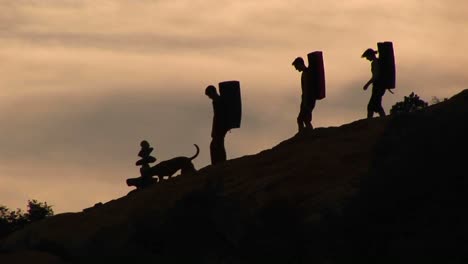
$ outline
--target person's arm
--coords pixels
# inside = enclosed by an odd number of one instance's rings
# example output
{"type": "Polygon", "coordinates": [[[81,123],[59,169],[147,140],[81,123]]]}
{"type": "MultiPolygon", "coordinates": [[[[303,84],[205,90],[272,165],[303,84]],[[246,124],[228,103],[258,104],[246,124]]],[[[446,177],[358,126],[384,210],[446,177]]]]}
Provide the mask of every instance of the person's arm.
{"type": "Polygon", "coordinates": [[[302,99],[303,105],[308,106],[309,104],[309,89],[304,89],[303,92],[302,99]]]}
{"type": "Polygon", "coordinates": [[[369,85],[373,83],[373,78],[372,78],[364,85],[363,90],[367,90],[369,86],[369,85]]]}
{"type": "Polygon", "coordinates": [[[304,79],[302,84],[301,82],[302,88],[302,106],[307,106],[311,105],[309,103],[311,88],[311,72],[308,71],[308,72],[303,73],[305,74],[304,79]]]}
{"type": "Polygon", "coordinates": [[[377,59],[373,61],[372,60],[371,67],[372,76],[371,79],[364,85],[363,89],[366,90],[370,84],[374,83],[374,81],[379,79],[380,73],[380,67],[379,60],[377,59]]]}

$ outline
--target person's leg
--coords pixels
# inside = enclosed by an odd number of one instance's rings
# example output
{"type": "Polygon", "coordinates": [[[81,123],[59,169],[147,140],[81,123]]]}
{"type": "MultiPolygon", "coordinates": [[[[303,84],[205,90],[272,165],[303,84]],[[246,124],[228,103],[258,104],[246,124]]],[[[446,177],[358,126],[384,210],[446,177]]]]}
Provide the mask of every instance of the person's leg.
{"type": "Polygon", "coordinates": [[[304,128],[303,115],[303,111],[301,106],[301,108],[297,118],[298,131],[301,132],[304,128]]]}
{"type": "Polygon", "coordinates": [[[305,114],[304,118],[305,120],[305,127],[310,130],[314,128],[313,127],[311,123],[312,121],[312,112],[315,107],[316,101],[317,100],[311,100],[310,104],[307,109],[304,110],[305,114]]]}
{"type": "Polygon", "coordinates": [[[380,117],[382,117],[386,116],[386,114],[383,108],[381,110],[380,109],[378,113],[380,117]]]}
{"type": "Polygon", "coordinates": [[[369,119],[373,117],[374,113],[376,109],[376,96],[374,92],[373,92],[369,101],[367,108],[367,118],[369,119]]]}
{"type": "Polygon", "coordinates": [[[312,115],[311,110],[305,110],[304,113],[305,111],[304,118],[304,122],[305,128],[306,130],[310,130],[312,129],[311,118],[312,120],[312,115]]]}
{"type": "Polygon", "coordinates": [[[380,117],[382,117],[386,116],[384,109],[382,105],[382,100],[385,93],[386,89],[382,88],[379,86],[375,91],[375,112],[377,112],[378,113],[380,117]]]}
{"type": "Polygon", "coordinates": [[[298,132],[300,132],[304,130],[304,127],[305,129],[304,123],[301,118],[298,117],[297,123],[298,125],[298,132]]]}
{"type": "Polygon", "coordinates": [[[377,111],[380,117],[382,117],[386,116],[384,109],[382,105],[382,101],[383,93],[381,95],[380,94],[376,100],[377,110],[379,111],[377,111]]]}
{"type": "Polygon", "coordinates": [[[215,138],[212,138],[212,140],[210,144],[210,152],[211,164],[214,165],[217,163],[218,163],[217,156],[217,149],[215,138]]]}
{"type": "Polygon", "coordinates": [[[224,143],[224,135],[223,137],[219,139],[219,162],[223,162],[227,160],[227,156],[224,143]]]}
{"type": "Polygon", "coordinates": [[[226,161],[227,157],[225,148],[224,143],[224,138],[226,133],[222,133],[224,134],[214,135],[211,142],[210,147],[211,164],[218,164],[218,163],[226,161]]]}

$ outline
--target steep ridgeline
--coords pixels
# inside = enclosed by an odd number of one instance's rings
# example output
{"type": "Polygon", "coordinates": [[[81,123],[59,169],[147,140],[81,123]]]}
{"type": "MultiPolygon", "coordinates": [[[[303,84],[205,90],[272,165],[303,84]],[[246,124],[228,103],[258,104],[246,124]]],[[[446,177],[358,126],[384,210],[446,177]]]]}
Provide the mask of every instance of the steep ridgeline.
{"type": "Polygon", "coordinates": [[[467,173],[468,121],[468,89],[448,100],[413,113],[358,121],[338,127],[320,128],[291,138],[268,150],[201,169],[194,175],[182,175],[101,205],[86,209],[82,212],[60,214],[30,225],[4,239],[0,244],[0,259],[15,263],[101,263],[109,260],[113,263],[421,263],[468,263],[468,214],[466,209],[468,189],[467,173]]]}

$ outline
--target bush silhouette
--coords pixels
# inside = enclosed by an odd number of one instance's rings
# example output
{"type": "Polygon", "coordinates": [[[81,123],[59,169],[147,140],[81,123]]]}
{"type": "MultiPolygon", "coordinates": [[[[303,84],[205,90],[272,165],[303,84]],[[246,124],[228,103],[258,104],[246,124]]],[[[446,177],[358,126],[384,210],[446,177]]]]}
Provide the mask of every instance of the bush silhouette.
{"type": "Polygon", "coordinates": [[[28,200],[27,209],[25,213],[20,209],[12,210],[4,206],[0,205],[0,237],[4,237],[13,232],[22,228],[28,224],[34,222],[41,220],[54,214],[52,207],[45,202],[43,203],[34,199],[32,200],[28,200]]]}
{"type": "Polygon", "coordinates": [[[15,211],[13,211],[8,208],[4,206],[0,206],[0,237],[1,237],[5,236],[14,231],[18,229],[17,227],[19,226],[23,226],[25,223],[25,219],[23,214],[21,210],[19,208],[15,211]]]}
{"type": "Polygon", "coordinates": [[[390,111],[390,115],[391,114],[410,113],[424,108],[428,106],[428,103],[422,100],[418,95],[413,92],[408,96],[405,96],[403,101],[398,102],[394,105],[392,107],[390,111]]]}
{"type": "Polygon", "coordinates": [[[41,220],[54,214],[52,208],[45,202],[43,203],[33,199],[34,200],[28,200],[28,206],[27,204],[28,209],[27,213],[24,216],[28,222],[32,222],[36,221],[41,220]]]}
{"type": "Polygon", "coordinates": [[[440,103],[444,101],[447,101],[448,99],[449,98],[444,98],[442,99],[438,97],[434,96],[433,96],[431,100],[431,105],[440,103]]]}

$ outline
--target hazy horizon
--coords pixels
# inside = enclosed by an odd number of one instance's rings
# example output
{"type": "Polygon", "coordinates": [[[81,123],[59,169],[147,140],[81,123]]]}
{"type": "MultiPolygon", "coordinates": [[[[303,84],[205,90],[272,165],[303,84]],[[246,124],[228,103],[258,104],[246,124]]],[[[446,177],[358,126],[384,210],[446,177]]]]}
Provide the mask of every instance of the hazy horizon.
{"type": "Polygon", "coordinates": [[[468,55],[463,51],[468,44],[468,2],[455,1],[379,0],[370,2],[365,0],[314,2],[302,0],[257,0],[246,2],[234,2],[222,0],[140,1],[118,0],[0,0],[0,49],[1,67],[0,120],[3,125],[0,137],[0,204],[12,208],[25,208],[28,199],[36,199],[52,205],[56,213],[76,211],[126,195],[132,189],[125,185],[125,179],[140,175],[135,165],[140,141],[146,138],[155,149],[154,156],[160,161],[181,155],[190,156],[194,153],[194,142],[200,146],[200,156],[193,161],[198,169],[209,165],[209,148],[212,113],[211,101],[203,94],[206,86],[228,80],[240,80],[243,103],[242,128],[233,130],[225,137],[228,159],[254,154],[274,146],[295,134],[300,97],[300,75],[291,64],[295,57],[319,50],[323,52],[328,97],[318,102],[313,114],[313,127],[338,126],[365,118],[370,92],[361,89],[370,77],[370,63],[360,56],[368,47],[375,48],[378,41],[394,42],[397,80],[395,94],[387,93],[382,100],[387,114],[393,104],[413,92],[429,103],[433,97],[444,98],[453,96],[468,87],[468,55]]]}

